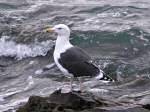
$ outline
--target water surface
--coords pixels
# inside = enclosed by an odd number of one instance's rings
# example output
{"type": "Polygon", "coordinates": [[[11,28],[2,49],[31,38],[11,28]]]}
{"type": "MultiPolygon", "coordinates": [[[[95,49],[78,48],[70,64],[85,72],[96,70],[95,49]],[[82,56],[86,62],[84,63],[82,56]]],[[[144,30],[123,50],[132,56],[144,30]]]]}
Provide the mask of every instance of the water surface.
{"type": "Polygon", "coordinates": [[[118,82],[107,84],[98,83],[94,87],[90,82],[88,90],[95,88],[99,88],[108,90],[102,97],[111,98],[121,102],[126,102],[129,104],[145,103],[145,98],[149,97],[150,93],[149,87],[150,83],[149,79],[150,69],[149,65],[150,61],[150,51],[149,47],[150,43],[150,2],[147,0],[124,0],[126,1],[116,0],[111,1],[109,0],[69,0],[71,1],[63,0],[12,0],[14,1],[6,0],[1,0],[0,3],[0,66],[0,111],[13,111],[24,102],[28,100],[29,96],[36,95],[46,96],[62,86],[63,83],[68,89],[68,79],[64,78],[63,74],[59,71],[57,67],[55,66],[50,69],[46,69],[41,73],[41,69],[48,65],[52,66],[54,63],[52,55],[53,53],[53,48],[55,41],[50,38],[54,36],[43,32],[44,28],[61,23],[69,25],[72,31],[71,34],[71,42],[75,45],[79,46],[86,50],[97,64],[108,73],[112,76],[116,78],[118,82]]]}

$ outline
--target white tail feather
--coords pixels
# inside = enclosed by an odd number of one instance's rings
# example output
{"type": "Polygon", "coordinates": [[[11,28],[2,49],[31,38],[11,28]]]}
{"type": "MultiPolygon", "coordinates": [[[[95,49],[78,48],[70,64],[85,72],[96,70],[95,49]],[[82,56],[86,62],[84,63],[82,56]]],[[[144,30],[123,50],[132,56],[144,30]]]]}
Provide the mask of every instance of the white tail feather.
{"type": "Polygon", "coordinates": [[[98,80],[102,78],[103,78],[104,75],[102,70],[100,70],[100,73],[94,78],[98,80]]]}

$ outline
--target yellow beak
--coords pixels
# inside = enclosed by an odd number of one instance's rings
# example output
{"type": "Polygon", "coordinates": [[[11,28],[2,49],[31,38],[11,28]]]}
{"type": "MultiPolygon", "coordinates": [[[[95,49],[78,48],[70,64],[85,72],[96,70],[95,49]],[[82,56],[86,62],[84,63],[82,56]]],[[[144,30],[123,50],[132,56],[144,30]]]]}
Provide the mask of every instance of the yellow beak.
{"type": "Polygon", "coordinates": [[[47,28],[43,31],[46,32],[50,32],[48,33],[53,32],[54,32],[54,29],[50,28],[47,28]]]}

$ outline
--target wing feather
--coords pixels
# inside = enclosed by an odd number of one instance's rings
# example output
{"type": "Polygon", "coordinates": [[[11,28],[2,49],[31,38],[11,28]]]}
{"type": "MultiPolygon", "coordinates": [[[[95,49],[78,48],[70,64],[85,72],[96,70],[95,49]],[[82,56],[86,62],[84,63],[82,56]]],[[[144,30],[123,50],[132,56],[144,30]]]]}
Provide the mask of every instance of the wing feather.
{"type": "Polygon", "coordinates": [[[80,48],[76,47],[73,47],[69,49],[65,52],[60,55],[61,58],[59,59],[59,63],[65,68],[67,69],[69,73],[73,74],[75,77],[84,76],[96,76],[99,72],[98,66],[97,68],[94,64],[93,64],[89,55],[84,51],[80,48]]]}

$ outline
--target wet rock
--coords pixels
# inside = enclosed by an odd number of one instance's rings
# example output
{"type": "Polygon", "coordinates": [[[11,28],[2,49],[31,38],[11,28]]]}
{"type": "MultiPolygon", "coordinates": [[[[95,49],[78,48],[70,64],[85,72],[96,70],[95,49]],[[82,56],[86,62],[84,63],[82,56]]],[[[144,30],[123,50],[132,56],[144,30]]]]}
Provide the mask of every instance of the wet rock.
{"type": "Polygon", "coordinates": [[[23,106],[19,108],[16,112],[149,112],[150,106],[149,104],[144,106],[140,105],[127,105],[126,103],[122,103],[118,101],[113,101],[109,99],[98,98],[87,92],[82,93],[80,92],[73,91],[73,92],[66,93],[62,93],[62,91],[60,90],[56,90],[56,91],[51,94],[51,95],[47,97],[33,96],[30,97],[28,102],[23,106]]]}
{"type": "Polygon", "coordinates": [[[19,109],[17,112],[50,112],[52,110],[53,106],[54,105],[51,105],[47,102],[45,98],[37,96],[31,96],[29,99],[29,100],[26,105],[20,108],[19,109]]]}
{"type": "Polygon", "coordinates": [[[75,111],[79,111],[87,109],[91,109],[98,105],[100,106],[102,103],[97,102],[90,96],[83,95],[79,92],[73,92],[65,93],[61,93],[61,90],[57,90],[48,97],[31,96],[29,99],[29,101],[23,106],[19,108],[16,112],[57,112],[61,111],[65,112],[70,111],[68,112],[75,111]]]}
{"type": "Polygon", "coordinates": [[[88,96],[89,97],[86,97],[77,92],[61,93],[61,90],[57,90],[59,91],[56,91],[52,94],[50,95],[49,100],[53,103],[59,105],[63,105],[63,107],[70,108],[76,110],[82,110],[87,108],[91,108],[95,106],[93,105],[96,105],[96,102],[92,98],[88,96]]]}

